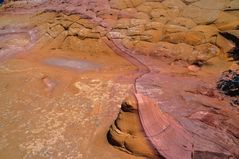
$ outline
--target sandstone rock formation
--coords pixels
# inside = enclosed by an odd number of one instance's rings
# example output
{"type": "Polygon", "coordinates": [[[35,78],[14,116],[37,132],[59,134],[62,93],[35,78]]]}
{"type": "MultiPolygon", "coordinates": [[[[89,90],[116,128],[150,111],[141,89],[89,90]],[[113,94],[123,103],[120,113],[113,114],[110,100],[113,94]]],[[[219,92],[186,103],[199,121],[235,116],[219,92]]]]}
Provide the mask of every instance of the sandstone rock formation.
{"type": "Polygon", "coordinates": [[[218,79],[225,70],[238,70],[238,27],[239,23],[238,0],[67,0],[63,1],[55,0],[41,0],[35,1],[21,0],[6,2],[0,9],[0,88],[0,117],[0,158],[82,158],[86,159],[117,158],[134,159],[163,157],[168,158],[203,158],[207,159],[216,158],[238,158],[239,152],[239,144],[238,135],[239,129],[238,100],[221,93],[216,87],[218,79]],[[145,97],[142,113],[134,97],[129,98],[123,103],[117,118],[118,106],[129,92],[138,93],[145,97]],[[141,121],[150,121],[156,125],[153,130],[161,132],[163,123],[171,127],[165,131],[163,139],[158,133],[153,138],[147,130],[148,125],[141,121]],[[128,153],[122,153],[109,145],[105,137],[110,125],[112,125],[107,137],[112,145],[128,153]],[[155,117],[148,112],[155,112],[155,117]],[[164,118],[164,122],[156,120],[164,118]],[[167,146],[171,149],[162,149],[167,146]]]}
{"type": "Polygon", "coordinates": [[[143,156],[151,158],[159,158],[159,156],[157,152],[152,146],[149,140],[147,140],[146,136],[140,121],[137,102],[136,97],[132,95],[132,96],[129,97],[125,99],[121,106],[121,109],[116,120],[115,120],[113,125],[111,125],[110,129],[107,135],[107,138],[109,142],[110,143],[114,146],[122,150],[132,154],[137,155],[143,156]]]}

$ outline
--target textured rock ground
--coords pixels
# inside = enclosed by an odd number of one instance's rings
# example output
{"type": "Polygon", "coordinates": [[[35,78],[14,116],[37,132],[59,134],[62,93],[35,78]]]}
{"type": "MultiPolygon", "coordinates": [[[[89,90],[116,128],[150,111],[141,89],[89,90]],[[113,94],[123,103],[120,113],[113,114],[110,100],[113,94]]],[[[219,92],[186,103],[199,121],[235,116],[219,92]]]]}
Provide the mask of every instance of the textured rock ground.
{"type": "MultiPolygon", "coordinates": [[[[80,1],[76,0],[62,1],[49,0],[31,1],[22,0],[9,2],[0,7],[0,89],[0,114],[1,118],[0,133],[0,158],[131,158],[142,158],[133,155],[140,155],[153,158],[157,158],[156,154],[169,158],[174,158],[181,153],[182,145],[177,135],[165,136],[164,140],[160,140],[160,136],[168,133],[164,133],[154,136],[159,139],[155,145],[152,136],[143,133],[142,128],[138,125],[134,133],[140,134],[140,140],[134,141],[130,138],[124,141],[128,144],[117,145],[132,155],[114,149],[107,143],[106,134],[113,120],[120,121],[123,132],[134,127],[123,123],[136,121],[137,113],[133,113],[134,119],[130,120],[122,109],[117,119],[117,115],[121,103],[126,96],[135,92],[147,97],[163,114],[167,114],[172,122],[167,122],[174,128],[169,130],[168,134],[185,132],[189,133],[192,155],[183,158],[238,158],[239,152],[238,130],[239,120],[238,107],[231,105],[231,98],[219,93],[216,89],[216,84],[223,71],[230,69],[234,70],[238,69],[238,65],[227,57],[228,53],[235,49],[238,45],[221,34],[227,32],[238,37],[239,13],[238,0],[164,0],[160,1],[142,0],[84,0],[80,1]],[[170,147],[170,151],[164,150],[173,140],[174,144],[170,147]],[[137,142],[142,143],[145,149],[141,148],[137,142]],[[175,129],[175,123],[181,128],[175,129]],[[163,141],[167,144],[158,144],[163,141]]],[[[163,116],[155,117],[144,111],[139,110],[140,120],[148,119],[153,121],[163,116]]],[[[159,127],[141,123],[144,129],[156,129],[159,127]]],[[[115,123],[109,131],[114,132],[115,123]]],[[[147,104],[142,104],[142,108],[147,108],[147,104]]],[[[116,133],[114,140],[119,137],[116,133]]]]}

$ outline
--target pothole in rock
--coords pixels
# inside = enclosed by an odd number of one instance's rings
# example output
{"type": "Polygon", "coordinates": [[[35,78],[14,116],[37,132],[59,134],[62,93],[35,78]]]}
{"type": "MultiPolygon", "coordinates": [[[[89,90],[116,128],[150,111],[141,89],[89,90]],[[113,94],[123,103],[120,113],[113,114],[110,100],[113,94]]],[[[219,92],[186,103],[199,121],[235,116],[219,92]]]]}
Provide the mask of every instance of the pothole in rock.
{"type": "Polygon", "coordinates": [[[27,33],[23,32],[0,32],[0,59],[3,60],[15,54],[20,51],[21,51],[25,48],[30,44],[31,38],[27,33]]]}
{"type": "Polygon", "coordinates": [[[44,60],[44,63],[48,65],[59,67],[66,68],[74,69],[84,71],[95,70],[100,68],[102,66],[99,64],[94,63],[84,60],[67,59],[61,58],[52,58],[44,60]]]}

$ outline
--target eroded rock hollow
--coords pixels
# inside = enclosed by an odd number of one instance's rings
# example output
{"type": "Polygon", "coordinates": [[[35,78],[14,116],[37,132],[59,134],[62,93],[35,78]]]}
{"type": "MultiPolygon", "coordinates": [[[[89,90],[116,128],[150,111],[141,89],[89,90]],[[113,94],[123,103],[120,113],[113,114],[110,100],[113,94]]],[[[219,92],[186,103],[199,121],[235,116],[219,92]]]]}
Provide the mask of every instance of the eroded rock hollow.
{"type": "Polygon", "coordinates": [[[121,109],[119,114],[113,125],[111,126],[109,131],[107,134],[107,138],[110,144],[122,150],[132,154],[135,155],[143,156],[151,158],[159,158],[159,154],[158,153],[153,147],[150,142],[147,138],[143,129],[140,121],[138,109],[138,105],[136,97],[132,95],[125,99],[121,106],[121,109]]]}

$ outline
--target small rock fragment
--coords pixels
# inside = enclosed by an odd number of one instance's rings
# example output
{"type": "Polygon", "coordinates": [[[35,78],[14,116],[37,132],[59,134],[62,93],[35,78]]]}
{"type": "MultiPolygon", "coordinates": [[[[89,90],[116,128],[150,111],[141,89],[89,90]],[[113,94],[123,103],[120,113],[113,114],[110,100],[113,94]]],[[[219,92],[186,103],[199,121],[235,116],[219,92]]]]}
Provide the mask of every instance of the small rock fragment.
{"type": "Polygon", "coordinates": [[[200,67],[199,67],[195,65],[189,65],[188,67],[188,71],[189,70],[193,72],[197,72],[200,71],[200,67]]]}

